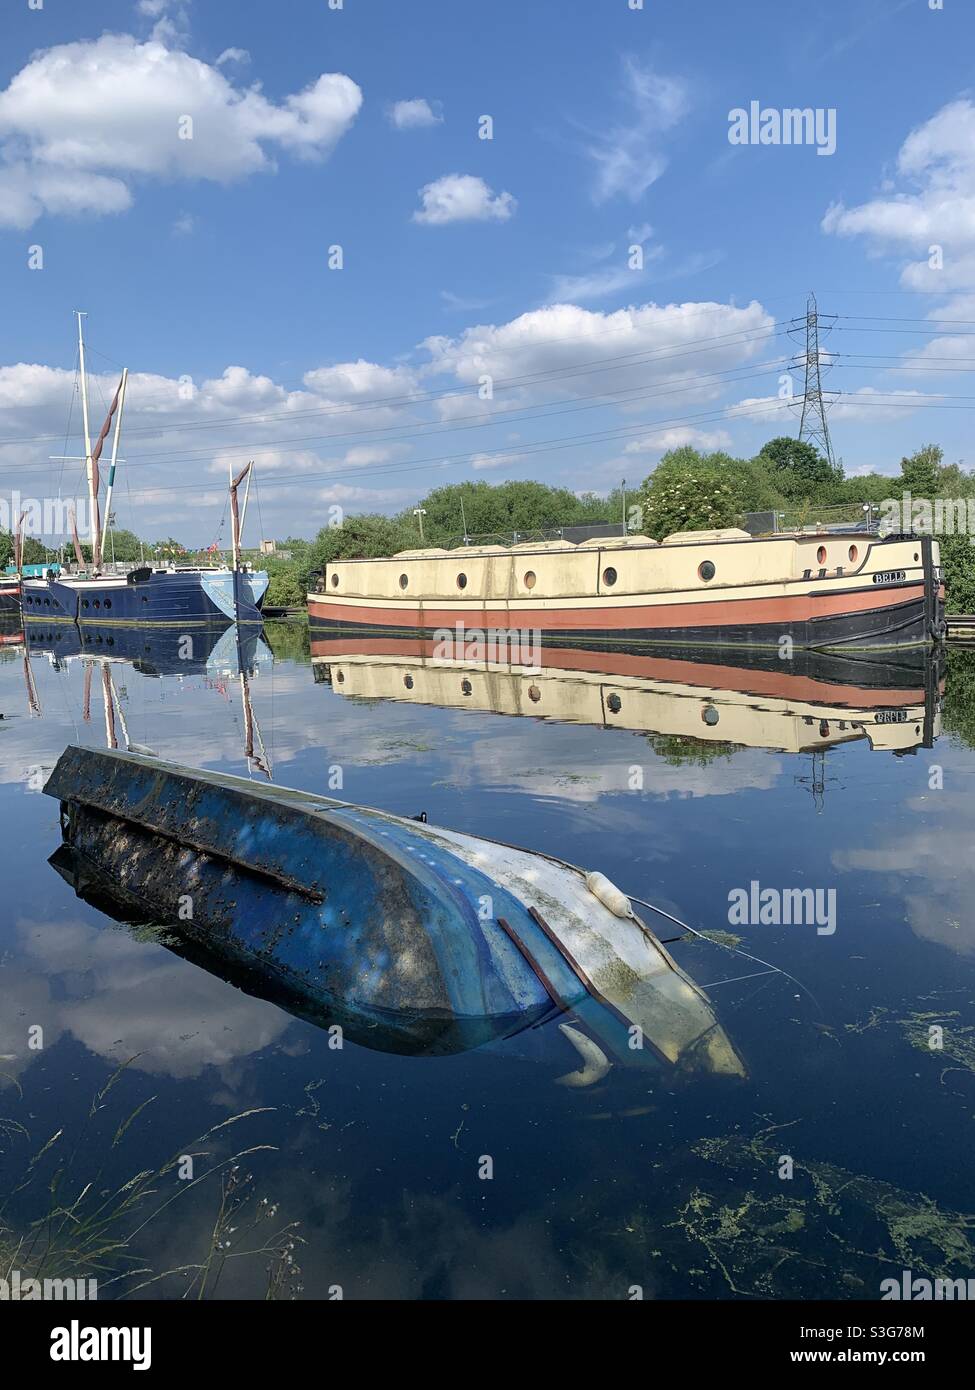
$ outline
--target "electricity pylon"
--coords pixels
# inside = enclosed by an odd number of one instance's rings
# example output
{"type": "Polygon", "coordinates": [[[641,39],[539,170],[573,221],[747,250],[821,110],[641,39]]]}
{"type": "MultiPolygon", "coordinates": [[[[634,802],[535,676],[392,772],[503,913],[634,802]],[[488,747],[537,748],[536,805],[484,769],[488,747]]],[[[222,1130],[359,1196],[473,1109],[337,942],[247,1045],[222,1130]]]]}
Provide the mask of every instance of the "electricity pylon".
{"type": "MultiPolygon", "coordinates": [[[[805,379],[800,425],[798,438],[817,447],[832,467],[835,463],[828,425],[822,382],[822,368],[819,343],[820,320],[815,295],[809,293],[805,318],[794,319],[789,333],[795,335],[804,331],[805,350],[794,366],[804,365],[805,379]]],[[[827,332],[832,326],[832,315],[830,321],[824,325],[827,332]]]]}

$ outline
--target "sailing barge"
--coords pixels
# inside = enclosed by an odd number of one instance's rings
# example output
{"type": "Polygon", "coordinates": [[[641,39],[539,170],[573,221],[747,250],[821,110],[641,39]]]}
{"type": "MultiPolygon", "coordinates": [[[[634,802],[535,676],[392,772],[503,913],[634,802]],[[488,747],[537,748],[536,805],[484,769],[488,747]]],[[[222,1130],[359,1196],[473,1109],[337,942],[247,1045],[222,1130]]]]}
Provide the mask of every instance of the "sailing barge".
{"type": "Polygon", "coordinates": [[[564,540],[514,545],[404,551],[390,558],[341,560],[327,565],[307,601],[312,628],[422,636],[454,631],[531,632],[547,643],[609,643],[617,647],[746,647],[782,650],[784,637],[799,649],[878,650],[927,646],[945,636],[944,591],[938,543],[930,537],[800,533],[757,538],[735,528],[674,534],[660,543],[642,536],[592,540],[576,545],[564,540]]]}

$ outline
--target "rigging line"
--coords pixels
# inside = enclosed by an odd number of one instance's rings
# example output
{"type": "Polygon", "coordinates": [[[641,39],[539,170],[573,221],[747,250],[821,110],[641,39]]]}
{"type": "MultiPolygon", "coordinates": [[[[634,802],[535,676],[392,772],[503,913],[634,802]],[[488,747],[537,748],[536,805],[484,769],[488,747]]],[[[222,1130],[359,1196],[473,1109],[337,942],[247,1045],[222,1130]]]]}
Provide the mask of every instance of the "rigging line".
{"type": "Polygon", "coordinates": [[[647,908],[688,931],[693,935],[729,951],[768,968],[768,970],[782,975],[806,993],[821,1014],[823,1010],[813,994],[796,978],[772,963],[744,951],[739,947],[731,946],[724,942],[714,940],[678,918],[653,904],[632,895],[628,895],[632,901],[647,908]]]}
{"type": "MultiPolygon", "coordinates": [[[[774,327],[785,327],[797,320],[790,318],[734,329],[725,334],[710,335],[683,343],[665,344],[655,348],[642,349],[640,355],[645,351],[664,352],[673,347],[683,347],[689,344],[713,342],[750,333],[762,332],[774,327]]],[[[742,307],[731,305],[718,305],[711,309],[693,313],[681,314],[675,326],[689,319],[710,316],[717,313],[743,313],[758,301],[753,299],[749,305],[742,307]]],[[[586,341],[597,341],[621,333],[632,333],[635,327],[630,319],[616,327],[587,335],[586,341]]],[[[534,348],[567,343],[578,343],[578,336],[559,335],[546,338],[534,339],[529,346],[534,348]]],[[[308,387],[304,376],[299,383],[279,383],[283,389],[301,390],[308,387]]],[[[790,293],[769,297],[765,303],[775,303],[794,298],[790,293]]],[[[99,351],[98,355],[120,370],[123,365],[99,351]]],[[[316,370],[330,370],[330,368],[312,369],[312,373],[316,370]]],[[[425,369],[429,364],[419,364],[425,369]]],[[[86,349],[91,347],[86,341],[86,349]]],[[[161,396],[154,399],[165,399],[161,396]]]]}
{"type": "MultiPolygon", "coordinates": [[[[441,391],[388,397],[374,397],[359,403],[344,403],[300,411],[291,410],[256,412],[241,416],[227,416],[210,422],[196,418],[172,423],[130,428],[126,434],[157,434],[166,431],[199,430],[246,424],[263,424],[277,419],[290,420],[311,417],[352,414],[380,409],[404,409],[441,400],[476,395],[478,387],[470,383],[441,391]]],[[[714,346],[679,352],[646,349],[612,359],[595,359],[589,362],[493,381],[492,386],[494,393],[584,375],[597,375],[608,371],[632,369],[699,355],[703,352],[715,350],[715,346],[734,347],[749,347],[754,343],[786,335],[784,329],[774,332],[762,330],[746,338],[737,334],[741,341],[726,343],[710,339],[714,346]]],[[[0,439],[0,444],[48,442],[58,436],[47,436],[0,439]]],[[[746,369],[752,364],[742,363],[712,375],[721,375],[746,369]]],[[[150,399],[144,396],[139,399],[143,405],[150,399]]]]}
{"type": "MultiPolygon", "coordinates": [[[[381,425],[353,431],[305,436],[292,436],[264,441],[266,450],[283,446],[320,443],[329,445],[376,437],[376,443],[400,443],[408,440],[488,428],[496,424],[523,424],[552,417],[600,409],[614,404],[613,396],[630,398],[619,402],[625,405],[662,396],[670,397],[695,392],[703,385],[732,386],[775,373],[785,366],[789,359],[779,359],[762,370],[750,370],[744,375],[728,380],[715,380],[708,378],[686,378],[688,385],[681,387],[678,382],[664,384],[652,390],[635,387],[582,399],[582,404],[560,404],[554,401],[503,410],[478,412],[437,422],[426,422],[420,428],[403,432],[402,425],[381,425]]],[[[249,452],[250,444],[231,442],[224,444],[216,442],[205,448],[179,452],[166,451],[133,455],[131,462],[143,465],[161,460],[184,461],[210,457],[218,450],[221,454],[249,452]]]]}
{"type": "Polygon", "coordinates": [[[950,319],[934,315],[923,318],[916,318],[905,316],[883,316],[847,315],[841,314],[833,316],[839,319],[873,322],[898,322],[929,325],[940,324],[957,324],[967,326],[975,326],[975,320],[950,319]]]}
{"type": "MultiPolygon", "coordinates": [[[[519,458],[590,444],[614,442],[630,435],[649,435],[663,433],[676,425],[750,418],[754,416],[773,416],[785,410],[795,410],[795,401],[784,400],[776,403],[764,402],[749,411],[735,406],[692,416],[676,417],[660,422],[643,422],[613,430],[566,436],[522,446],[518,450],[519,458]]],[[[378,477],[430,468],[440,468],[478,458],[511,453],[511,445],[488,449],[475,449],[452,455],[439,454],[396,464],[384,464],[277,475],[274,480],[276,486],[313,481],[352,477],[378,477]]],[[[142,488],[139,494],[143,498],[160,493],[207,490],[213,487],[211,482],[142,488]]],[[[253,457],[260,457],[263,452],[279,454],[278,450],[249,450],[253,457]]],[[[878,407],[888,403],[877,402],[878,407]]]]}

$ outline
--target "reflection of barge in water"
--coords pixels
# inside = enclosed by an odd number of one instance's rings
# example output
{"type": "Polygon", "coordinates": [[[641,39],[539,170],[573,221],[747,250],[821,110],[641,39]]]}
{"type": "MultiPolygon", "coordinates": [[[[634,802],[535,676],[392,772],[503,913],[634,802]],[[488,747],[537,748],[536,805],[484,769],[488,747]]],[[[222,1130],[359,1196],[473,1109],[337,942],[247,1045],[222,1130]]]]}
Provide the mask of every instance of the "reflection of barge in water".
{"type": "Polygon", "coordinates": [[[152,624],[119,628],[106,626],[61,624],[27,620],[24,631],[29,652],[33,655],[48,655],[55,663],[80,658],[90,658],[127,663],[144,676],[186,676],[213,673],[237,674],[242,670],[249,673],[274,661],[260,631],[250,627],[240,630],[231,625],[221,629],[209,627],[186,633],[152,624]]]}
{"type": "Polygon", "coordinates": [[[944,596],[938,543],[930,537],[785,534],[756,539],[741,530],[677,533],[660,542],[634,536],[573,543],[561,541],[405,551],[388,558],[338,560],[326,566],[307,602],[312,627],[339,626],[396,635],[426,635],[461,624],[467,628],[532,631],[549,640],[615,645],[778,648],[785,637],[796,647],[853,650],[922,647],[944,637],[944,596]]]}
{"type": "Polygon", "coordinates": [[[799,653],[793,663],[734,663],[596,650],[541,648],[539,668],[531,667],[529,654],[515,649],[507,664],[440,658],[433,640],[312,634],[311,651],[316,681],[328,682],[337,693],[355,699],[393,701],[529,717],[801,753],[866,737],[873,749],[902,750],[931,744],[940,733],[944,675],[939,655],[897,666],[799,653]]]}

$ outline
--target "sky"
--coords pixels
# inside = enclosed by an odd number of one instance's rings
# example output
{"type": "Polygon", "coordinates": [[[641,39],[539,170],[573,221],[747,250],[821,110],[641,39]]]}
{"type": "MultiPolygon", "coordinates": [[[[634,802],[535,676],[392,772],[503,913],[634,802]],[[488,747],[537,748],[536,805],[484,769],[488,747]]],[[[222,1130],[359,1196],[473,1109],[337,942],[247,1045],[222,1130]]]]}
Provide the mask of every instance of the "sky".
{"type": "Polygon", "coordinates": [[[807,295],[816,293],[832,443],[848,474],[897,471],[901,457],[932,441],[969,467],[975,354],[975,9],[970,0],[754,0],[735,6],[713,0],[274,0],[5,0],[0,36],[0,525],[21,501],[84,495],[75,310],[84,311],[95,435],[125,366],[130,369],[114,507],[117,523],[154,540],[172,534],[188,545],[228,544],[226,475],[253,458],[256,474],[245,538],[308,536],[346,512],[400,510],[445,483],[533,478],[579,492],[640,484],[667,448],[686,443],[750,457],[771,436],[799,433],[807,295]],[[809,110],[808,125],[780,113],[809,110]]]}

